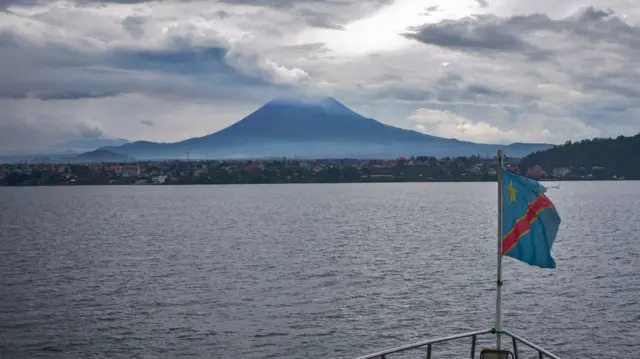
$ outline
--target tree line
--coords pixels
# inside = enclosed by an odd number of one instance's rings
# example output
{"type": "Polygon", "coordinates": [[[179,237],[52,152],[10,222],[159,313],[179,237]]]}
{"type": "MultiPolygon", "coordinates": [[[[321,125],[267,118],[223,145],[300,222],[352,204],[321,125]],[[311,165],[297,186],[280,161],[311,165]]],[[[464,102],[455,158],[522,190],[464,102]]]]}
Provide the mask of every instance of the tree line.
{"type": "Polygon", "coordinates": [[[640,179],[640,133],[634,136],[620,136],[616,138],[601,138],[587,139],[576,142],[568,141],[564,144],[528,155],[521,160],[519,165],[522,172],[537,165],[546,168],[570,167],[577,170],[590,171],[597,177],[609,179],[615,176],[630,179],[640,179]],[[592,170],[597,167],[597,171],[592,170]]]}

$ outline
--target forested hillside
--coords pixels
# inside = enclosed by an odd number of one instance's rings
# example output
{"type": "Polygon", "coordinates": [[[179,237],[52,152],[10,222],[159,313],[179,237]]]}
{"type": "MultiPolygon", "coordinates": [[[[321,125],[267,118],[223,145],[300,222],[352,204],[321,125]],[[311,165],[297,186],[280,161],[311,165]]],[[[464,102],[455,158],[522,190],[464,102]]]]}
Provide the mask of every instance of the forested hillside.
{"type": "Polygon", "coordinates": [[[523,158],[520,163],[520,168],[523,173],[535,166],[539,166],[548,171],[554,168],[563,167],[571,168],[575,172],[583,171],[592,173],[597,179],[609,179],[614,176],[629,179],[640,179],[640,134],[631,137],[621,136],[614,138],[598,138],[576,142],[567,142],[563,145],[556,146],[550,149],[531,154],[523,158]]]}

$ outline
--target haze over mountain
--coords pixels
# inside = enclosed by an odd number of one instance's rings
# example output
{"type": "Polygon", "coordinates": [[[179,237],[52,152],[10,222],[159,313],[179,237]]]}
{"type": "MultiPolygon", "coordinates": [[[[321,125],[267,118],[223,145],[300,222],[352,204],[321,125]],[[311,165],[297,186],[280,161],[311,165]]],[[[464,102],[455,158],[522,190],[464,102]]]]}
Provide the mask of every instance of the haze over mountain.
{"type": "Polygon", "coordinates": [[[514,144],[508,146],[467,142],[427,135],[414,131],[393,127],[363,116],[351,110],[333,98],[316,98],[276,99],[267,103],[243,119],[224,129],[209,135],[173,143],[159,143],[140,141],[106,148],[111,151],[138,158],[183,158],[189,153],[190,158],[261,158],[272,157],[337,158],[349,157],[362,158],[389,158],[401,156],[422,155],[436,156],[491,155],[499,148],[504,148],[508,155],[517,157],[553,146],[545,144],[514,144]]]}
{"type": "Polygon", "coordinates": [[[81,152],[90,151],[98,149],[102,147],[115,146],[119,146],[123,144],[129,143],[129,141],[125,139],[114,139],[108,138],[101,137],[97,138],[86,138],[76,139],[57,144],[52,147],[59,149],[62,149],[73,152],[77,151],[81,152]]]}

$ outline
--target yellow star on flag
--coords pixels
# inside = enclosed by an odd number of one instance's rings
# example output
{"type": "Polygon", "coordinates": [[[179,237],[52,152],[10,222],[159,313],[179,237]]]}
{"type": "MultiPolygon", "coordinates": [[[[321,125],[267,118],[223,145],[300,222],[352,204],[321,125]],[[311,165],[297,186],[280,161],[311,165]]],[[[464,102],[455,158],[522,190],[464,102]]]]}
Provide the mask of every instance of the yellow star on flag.
{"type": "Polygon", "coordinates": [[[515,202],[516,200],[516,193],[517,193],[516,189],[514,189],[512,185],[513,185],[512,181],[511,180],[508,186],[509,196],[509,203],[511,204],[515,202]]]}

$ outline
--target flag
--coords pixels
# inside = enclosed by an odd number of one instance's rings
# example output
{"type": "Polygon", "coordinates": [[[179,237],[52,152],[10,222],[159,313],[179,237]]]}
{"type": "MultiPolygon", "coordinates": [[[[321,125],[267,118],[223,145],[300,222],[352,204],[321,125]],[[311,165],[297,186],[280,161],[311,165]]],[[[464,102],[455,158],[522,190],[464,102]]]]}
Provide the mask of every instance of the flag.
{"type": "Polygon", "coordinates": [[[555,240],[561,220],[552,202],[545,194],[546,188],[538,182],[509,172],[502,168],[502,198],[503,222],[502,255],[509,256],[534,266],[545,268],[555,268],[556,264],[551,255],[551,248],[555,240]]]}

